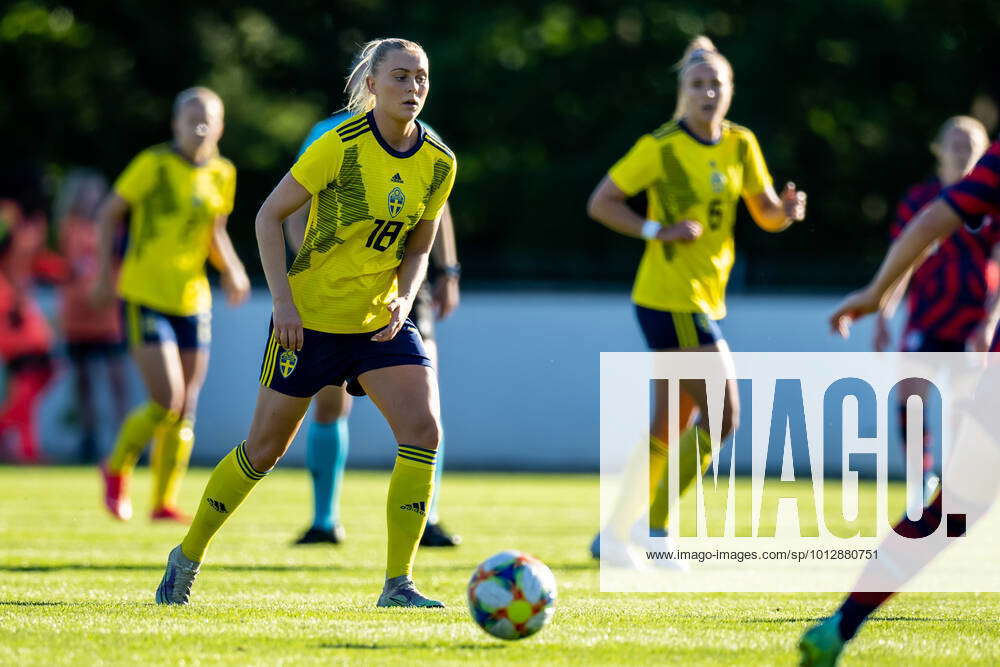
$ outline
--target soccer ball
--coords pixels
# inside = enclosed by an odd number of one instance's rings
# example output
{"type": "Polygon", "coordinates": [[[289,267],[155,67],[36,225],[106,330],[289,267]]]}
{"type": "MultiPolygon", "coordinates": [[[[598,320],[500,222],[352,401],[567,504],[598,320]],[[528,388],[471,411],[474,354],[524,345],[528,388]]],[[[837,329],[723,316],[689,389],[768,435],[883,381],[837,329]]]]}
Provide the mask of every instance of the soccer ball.
{"type": "Polygon", "coordinates": [[[527,637],[539,631],[553,616],[556,597],[556,586],[555,579],[550,569],[538,559],[519,551],[510,550],[496,554],[479,565],[473,573],[468,586],[468,605],[474,621],[489,634],[502,639],[513,640],[527,637]]]}

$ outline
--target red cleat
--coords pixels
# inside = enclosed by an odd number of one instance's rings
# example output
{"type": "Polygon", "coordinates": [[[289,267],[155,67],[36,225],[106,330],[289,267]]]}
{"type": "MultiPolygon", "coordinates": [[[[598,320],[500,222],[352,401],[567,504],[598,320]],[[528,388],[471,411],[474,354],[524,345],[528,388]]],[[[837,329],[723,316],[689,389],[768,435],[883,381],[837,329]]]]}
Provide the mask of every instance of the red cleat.
{"type": "Polygon", "coordinates": [[[192,520],[191,517],[177,508],[168,506],[155,509],[151,514],[151,521],[172,521],[184,524],[190,524],[192,520]]]}
{"type": "Polygon", "coordinates": [[[117,474],[111,473],[106,466],[100,466],[105,488],[104,501],[107,508],[113,517],[126,522],[132,518],[133,512],[129,491],[130,476],[121,473],[117,474]]]}

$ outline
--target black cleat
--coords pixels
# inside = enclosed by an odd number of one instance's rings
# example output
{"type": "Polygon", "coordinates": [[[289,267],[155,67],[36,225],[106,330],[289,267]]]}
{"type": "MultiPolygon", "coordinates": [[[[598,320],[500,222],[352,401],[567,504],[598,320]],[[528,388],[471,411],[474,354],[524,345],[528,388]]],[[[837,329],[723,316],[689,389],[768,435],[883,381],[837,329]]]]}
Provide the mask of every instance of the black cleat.
{"type": "Polygon", "coordinates": [[[337,525],[331,530],[319,529],[311,527],[297,540],[292,544],[297,545],[322,544],[339,544],[344,541],[346,534],[344,529],[341,525],[337,525]]]}
{"type": "Polygon", "coordinates": [[[459,536],[450,534],[442,527],[440,523],[428,523],[421,537],[420,546],[431,547],[454,547],[459,545],[463,539],[459,536]]]}

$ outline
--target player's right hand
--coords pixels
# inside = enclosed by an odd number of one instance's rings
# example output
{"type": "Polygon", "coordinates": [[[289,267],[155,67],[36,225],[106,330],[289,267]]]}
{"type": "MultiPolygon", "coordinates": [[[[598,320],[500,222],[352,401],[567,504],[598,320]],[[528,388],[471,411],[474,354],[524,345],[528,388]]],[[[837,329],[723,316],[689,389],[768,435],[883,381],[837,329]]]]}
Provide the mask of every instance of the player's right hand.
{"type": "Polygon", "coordinates": [[[301,318],[294,304],[290,301],[274,302],[272,316],[274,333],[280,345],[285,349],[299,351],[303,348],[304,337],[303,326],[301,318]]]}
{"type": "Polygon", "coordinates": [[[881,299],[868,287],[847,295],[830,318],[831,330],[844,338],[848,338],[851,324],[856,320],[879,309],[881,299]]]}
{"type": "Polygon", "coordinates": [[[703,231],[702,225],[696,221],[692,220],[684,220],[675,224],[663,227],[657,235],[657,238],[662,241],[674,241],[687,242],[694,241],[702,235],[703,231]]]}

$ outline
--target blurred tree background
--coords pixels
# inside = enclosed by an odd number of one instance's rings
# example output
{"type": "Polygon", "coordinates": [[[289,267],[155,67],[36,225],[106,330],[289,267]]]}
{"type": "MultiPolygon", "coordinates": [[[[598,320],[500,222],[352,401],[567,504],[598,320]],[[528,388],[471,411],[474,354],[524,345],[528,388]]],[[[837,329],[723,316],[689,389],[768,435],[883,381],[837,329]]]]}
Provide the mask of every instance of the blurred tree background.
{"type": "Polygon", "coordinates": [[[758,231],[742,212],[737,235],[740,258],[735,283],[752,288],[810,288],[858,283],[868,275],[886,247],[888,218],[906,185],[932,172],[928,143],[945,117],[973,109],[994,127],[999,67],[990,48],[1000,33],[1000,2],[913,0],[788,0],[764,3],[747,0],[535,2],[522,1],[469,6],[384,0],[216,2],[76,0],[69,5],[26,0],[0,6],[0,53],[3,87],[0,114],[7,163],[35,163],[44,169],[52,188],[71,166],[94,166],[113,178],[138,150],[169,138],[170,102],[179,90],[200,83],[218,90],[227,104],[227,127],[221,149],[239,168],[238,202],[229,226],[250,271],[260,272],[251,224],[259,204],[288,167],[311,124],[343,105],[343,79],[356,46],[373,37],[403,36],[423,43],[431,60],[432,92],[423,118],[436,128],[460,157],[460,172],[452,200],[467,277],[479,281],[556,280],[621,281],[630,279],[642,247],[587,220],[585,198],[607,169],[643,133],[670,119],[676,96],[675,62],[692,36],[706,32],[735,65],[736,91],[730,118],[756,131],[778,186],[790,178],[809,193],[810,220],[777,237],[758,231]]]}

